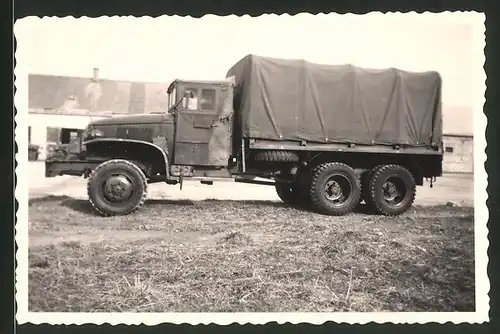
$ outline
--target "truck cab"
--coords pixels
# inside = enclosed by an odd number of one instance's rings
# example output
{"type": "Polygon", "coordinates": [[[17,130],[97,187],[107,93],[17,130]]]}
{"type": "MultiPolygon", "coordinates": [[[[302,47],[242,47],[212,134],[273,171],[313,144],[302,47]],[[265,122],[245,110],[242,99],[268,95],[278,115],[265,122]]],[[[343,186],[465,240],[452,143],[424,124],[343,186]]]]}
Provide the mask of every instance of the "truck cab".
{"type": "Polygon", "coordinates": [[[169,96],[169,112],[173,115],[175,120],[174,137],[171,162],[173,165],[190,166],[204,168],[218,169],[227,168],[230,163],[231,151],[231,135],[233,115],[233,91],[234,85],[232,81],[200,82],[175,80],[170,86],[167,92],[169,96]]]}
{"type": "Polygon", "coordinates": [[[112,192],[113,185],[124,191],[124,197],[130,196],[137,185],[158,182],[165,182],[169,184],[181,184],[186,177],[196,177],[209,184],[214,181],[206,180],[216,177],[231,177],[230,169],[235,167],[235,162],[232,158],[233,93],[234,85],[232,80],[214,81],[197,81],[175,80],[168,86],[168,106],[164,113],[118,116],[90,122],[82,135],[81,148],[78,156],[68,154],[72,159],[66,159],[64,154],[49,156],[45,163],[45,177],[54,177],[58,175],[74,175],[89,178],[89,198],[98,211],[104,214],[115,214],[128,211],[130,207],[116,204],[120,202],[116,194],[110,200],[105,193],[112,192]],[[108,173],[109,168],[124,174],[120,177],[98,178],[104,172],[108,173]],[[100,186],[104,191],[97,190],[100,186]]]}

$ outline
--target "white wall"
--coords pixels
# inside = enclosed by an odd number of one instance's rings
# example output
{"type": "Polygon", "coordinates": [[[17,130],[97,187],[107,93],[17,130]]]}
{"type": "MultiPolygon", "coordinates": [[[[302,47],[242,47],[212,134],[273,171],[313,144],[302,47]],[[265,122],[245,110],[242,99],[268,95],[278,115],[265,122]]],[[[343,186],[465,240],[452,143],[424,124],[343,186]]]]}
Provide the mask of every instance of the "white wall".
{"type": "Polygon", "coordinates": [[[443,138],[444,143],[445,151],[443,159],[443,171],[451,173],[473,173],[474,169],[474,161],[473,142],[473,138],[465,136],[448,136],[444,135],[443,138]],[[446,147],[449,147],[453,149],[453,152],[446,152],[446,147]]]}

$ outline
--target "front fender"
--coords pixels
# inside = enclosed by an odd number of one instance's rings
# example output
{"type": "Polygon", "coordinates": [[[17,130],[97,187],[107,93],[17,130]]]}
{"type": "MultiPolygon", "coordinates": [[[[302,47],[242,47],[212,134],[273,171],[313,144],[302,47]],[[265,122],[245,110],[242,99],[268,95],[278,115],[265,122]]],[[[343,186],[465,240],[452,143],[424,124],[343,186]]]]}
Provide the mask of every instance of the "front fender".
{"type": "Polygon", "coordinates": [[[104,138],[100,137],[82,142],[82,143],[87,149],[92,147],[92,146],[101,144],[105,143],[114,144],[112,143],[126,145],[126,144],[137,145],[143,145],[150,148],[154,148],[163,158],[164,166],[165,170],[165,174],[169,179],[170,175],[168,154],[166,150],[155,144],[147,141],[137,140],[132,139],[112,138],[104,138]]]}

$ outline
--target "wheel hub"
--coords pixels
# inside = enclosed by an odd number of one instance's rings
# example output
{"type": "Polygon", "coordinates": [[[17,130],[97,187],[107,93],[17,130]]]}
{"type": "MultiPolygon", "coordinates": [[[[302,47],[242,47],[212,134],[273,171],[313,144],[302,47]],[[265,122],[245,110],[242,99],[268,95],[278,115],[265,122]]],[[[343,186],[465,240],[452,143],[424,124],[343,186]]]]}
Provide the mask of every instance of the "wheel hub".
{"type": "Polygon", "coordinates": [[[104,186],[104,194],[107,199],[113,202],[120,202],[125,200],[131,196],[132,190],[132,184],[128,178],[122,175],[114,175],[107,179],[104,186]]]}
{"type": "Polygon", "coordinates": [[[397,196],[398,198],[399,192],[396,185],[392,182],[388,181],[384,183],[383,188],[384,199],[387,201],[392,201],[396,199],[397,196]]]}
{"type": "Polygon", "coordinates": [[[334,201],[340,199],[343,194],[342,188],[341,187],[339,183],[335,180],[331,180],[326,183],[325,187],[325,191],[327,199],[334,201]]]}

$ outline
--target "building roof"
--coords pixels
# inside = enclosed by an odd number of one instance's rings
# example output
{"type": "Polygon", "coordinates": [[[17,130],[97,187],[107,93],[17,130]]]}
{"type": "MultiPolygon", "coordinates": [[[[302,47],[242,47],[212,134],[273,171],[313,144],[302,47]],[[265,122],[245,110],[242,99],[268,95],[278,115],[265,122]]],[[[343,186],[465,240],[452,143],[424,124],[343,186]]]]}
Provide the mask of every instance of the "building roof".
{"type": "Polygon", "coordinates": [[[73,77],[32,74],[29,77],[29,109],[50,112],[69,112],[73,110],[89,110],[93,107],[95,113],[131,114],[135,113],[158,112],[167,109],[168,99],[166,91],[168,87],[168,83],[152,83],[117,81],[103,79],[98,81],[97,87],[93,82],[91,78],[73,77]]]}

